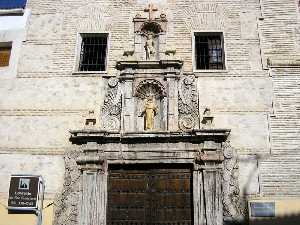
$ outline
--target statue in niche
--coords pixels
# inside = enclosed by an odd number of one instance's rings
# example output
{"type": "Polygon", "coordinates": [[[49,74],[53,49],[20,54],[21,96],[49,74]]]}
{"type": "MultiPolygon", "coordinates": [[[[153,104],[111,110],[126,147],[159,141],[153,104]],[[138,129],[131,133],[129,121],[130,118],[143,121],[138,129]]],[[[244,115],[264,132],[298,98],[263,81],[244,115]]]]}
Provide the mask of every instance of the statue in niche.
{"type": "Polygon", "coordinates": [[[146,35],[146,40],[144,48],[145,48],[146,56],[146,60],[150,60],[155,59],[156,50],[155,47],[155,43],[154,38],[155,40],[155,35],[151,32],[147,34],[146,35]]]}
{"type": "Polygon", "coordinates": [[[157,112],[157,105],[155,104],[155,100],[153,95],[147,97],[145,102],[144,109],[142,112],[141,116],[144,116],[144,129],[147,130],[153,130],[154,128],[154,117],[156,116],[157,112]]]}

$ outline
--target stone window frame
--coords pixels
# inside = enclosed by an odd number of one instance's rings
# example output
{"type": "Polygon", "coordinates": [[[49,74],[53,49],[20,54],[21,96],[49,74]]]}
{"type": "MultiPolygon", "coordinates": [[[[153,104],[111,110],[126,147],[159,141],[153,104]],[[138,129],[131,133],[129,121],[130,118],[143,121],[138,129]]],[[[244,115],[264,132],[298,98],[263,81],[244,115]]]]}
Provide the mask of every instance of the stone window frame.
{"type": "Polygon", "coordinates": [[[191,35],[192,37],[192,47],[191,45],[192,51],[192,64],[193,72],[210,73],[214,72],[215,73],[222,73],[227,72],[227,66],[226,47],[226,43],[225,38],[224,31],[220,30],[193,30],[191,35]],[[195,36],[198,34],[203,34],[212,35],[221,34],[222,41],[222,45],[224,58],[223,62],[224,64],[223,69],[196,69],[196,61],[195,40],[195,36]]]}
{"type": "Polygon", "coordinates": [[[109,32],[79,32],[77,33],[76,42],[75,57],[75,61],[72,74],[78,75],[83,74],[107,74],[109,58],[110,47],[111,33],[109,32]],[[82,41],[84,36],[106,36],[107,40],[106,59],[105,66],[105,70],[103,71],[81,71],[79,70],[80,58],[81,49],[82,41]]]}

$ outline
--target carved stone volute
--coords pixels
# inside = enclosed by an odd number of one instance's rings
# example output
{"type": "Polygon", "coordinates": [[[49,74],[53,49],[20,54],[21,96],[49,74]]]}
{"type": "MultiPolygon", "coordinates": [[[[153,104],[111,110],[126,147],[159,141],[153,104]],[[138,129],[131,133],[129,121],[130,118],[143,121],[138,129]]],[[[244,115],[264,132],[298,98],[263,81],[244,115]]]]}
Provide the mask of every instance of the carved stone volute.
{"type": "Polygon", "coordinates": [[[179,83],[178,96],[178,101],[179,123],[179,129],[184,131],[199,128],[199,116],[198,95],[196,85],[196,80],[194,76],[193,75],[189,75],[182,78],[179,83]]]}
{"type": "Polygon", "coordinates": [[[104,103],[101,109],[101,119],[100,117],[101,128],[107,130],[113,130],[117,131],[120,130],[121,120],[121,90],[119,82],[117,78],[110,78],[107,83],[107,88],[106,95],[104,101],[104,103]]]}

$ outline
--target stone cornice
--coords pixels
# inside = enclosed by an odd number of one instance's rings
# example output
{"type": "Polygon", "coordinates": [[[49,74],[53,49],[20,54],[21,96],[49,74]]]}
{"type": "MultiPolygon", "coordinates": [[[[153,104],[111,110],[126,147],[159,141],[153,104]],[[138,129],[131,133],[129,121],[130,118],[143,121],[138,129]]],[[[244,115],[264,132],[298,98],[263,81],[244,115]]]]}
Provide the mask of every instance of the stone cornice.
{"type": "Polygon", "coordinates": [[[93,141],[101,144],[104,143],[146,143],[144,142],[153,143],[167,143],[165,142],[175,143],[180,141],[183,142],[188,142],[199,143],[211,140],[219,142],[225,141],[230,133],[230,129],[201,129],[193,130],[185,132],[166,132],[162,131],[142,132],[128,132],[124,133],[99,130],[86,129],[84,130],[78,130],[70,131],[71,134],[70,141],[75,144],[81,144],[93,141]]]}
{"type": "Polygon", "coordinates": [[[130,60],[118,61],[116,65],[117,69],[119,70],[123,70],[127,68],[142,69],[156,69],[171,68],[171,67],[179,69],[182,67],[183,63],[183,61],[181,60],[175,59],[169,60],[162,60],[146,61],[130,60]]]}

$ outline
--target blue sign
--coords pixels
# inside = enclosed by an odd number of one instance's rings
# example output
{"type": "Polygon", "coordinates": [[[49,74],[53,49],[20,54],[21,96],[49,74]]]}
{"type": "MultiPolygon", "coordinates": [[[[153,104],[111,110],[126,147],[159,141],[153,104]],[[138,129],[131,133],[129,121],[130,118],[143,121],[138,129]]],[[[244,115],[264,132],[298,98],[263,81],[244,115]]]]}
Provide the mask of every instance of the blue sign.
{"type": "Polygon", "coordinates": [[[27,0],[0,0],[0,9],[10,9],[25,8],[27,0]]]}
{"type": "Polygon", "coordinates": [[[273,202],[250,202],[251,213],[251,217],[275,217],[275,203],[273,202]]]}

